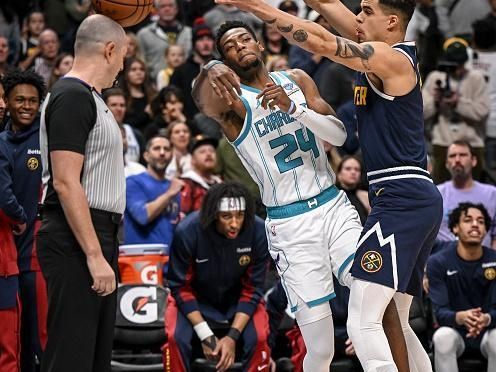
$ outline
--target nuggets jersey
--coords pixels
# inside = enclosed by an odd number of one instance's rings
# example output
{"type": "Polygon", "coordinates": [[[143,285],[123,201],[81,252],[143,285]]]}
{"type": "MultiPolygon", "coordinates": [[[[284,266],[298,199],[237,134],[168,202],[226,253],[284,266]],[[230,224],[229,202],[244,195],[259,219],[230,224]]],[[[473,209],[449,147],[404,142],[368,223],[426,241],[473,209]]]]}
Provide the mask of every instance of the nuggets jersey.
{"type": "MultiPolygon", "coordinates": [[[[237,139],[232,143],[239,157],[249,173],[259,187],[264,205],[268,207],[282,206],[314,197],[334,184],[335,176],[328,163],[322,140],[318,138],[307,128],[284,112],[276,108],[275,110],[265,109],[261,106],[261,99],[256,98],[260,90],[241,84],[242,94],[241,99],[246,109],[246,115],[242,129],[237,139]]],[[[305,96],[297,84],[284,72],[271,72],[271,77],[276,84],[282,86],[291,100],[297,105],[307,106],[305,96]]]]}
{"type": "Polygon", "coordinates": [[[397,176],[405,173],[423,175],[427,176],[422,170],[426,170],[426,151],[424,135],[423,112],[423,104],[421,92],[421,81],[417,66],[415,42],[405,42],[393,45],[393,48],[407,56],[415,71],[417,78],[417,85],[406,95],[393,97],[382,92],[372,84],[365,73],[359,73],[356,80],[356,85],[354,89],[354,102],[356,107],[358,123],[358,132],[365,165],[370,179],[374,173],[394,169],[392,176],[397,176]]]}

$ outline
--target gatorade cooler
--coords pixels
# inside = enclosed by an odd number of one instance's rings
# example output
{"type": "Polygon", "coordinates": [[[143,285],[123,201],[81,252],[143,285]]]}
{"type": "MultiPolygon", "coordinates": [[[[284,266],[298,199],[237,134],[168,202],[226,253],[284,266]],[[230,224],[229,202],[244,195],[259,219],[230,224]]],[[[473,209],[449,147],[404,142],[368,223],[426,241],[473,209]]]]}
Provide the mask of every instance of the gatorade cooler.
{"type": "Polygon", "coordinates": [[[119,248],[119,258],[118,260],[120,276],[120,282],[124,284],[143,284],[164,285],[163,280],[164,265],[166,269],[169,259],[169,246],[164,244],[133,244],[131,245],[121,245],[119,248]]]}

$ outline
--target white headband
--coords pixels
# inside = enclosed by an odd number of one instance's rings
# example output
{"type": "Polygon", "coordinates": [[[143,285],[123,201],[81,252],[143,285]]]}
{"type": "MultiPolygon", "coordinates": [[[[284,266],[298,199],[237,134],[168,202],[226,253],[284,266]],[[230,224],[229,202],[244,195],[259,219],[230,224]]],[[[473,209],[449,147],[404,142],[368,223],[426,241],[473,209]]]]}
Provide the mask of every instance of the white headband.
{"type": "Polygon", "coordinates": [[[218,211],[221,212],[242,211],[246,210],[246,205],[244,197],[225,197],[220,199],[220,201],[218,205],[218,211]]]}

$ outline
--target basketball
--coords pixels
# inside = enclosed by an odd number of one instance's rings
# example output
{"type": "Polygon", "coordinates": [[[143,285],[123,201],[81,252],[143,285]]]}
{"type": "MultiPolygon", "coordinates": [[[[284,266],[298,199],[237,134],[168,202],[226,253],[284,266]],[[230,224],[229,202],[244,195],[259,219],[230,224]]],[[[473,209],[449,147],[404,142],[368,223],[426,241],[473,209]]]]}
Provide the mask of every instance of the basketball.
{"type": "Polygon", "coordinates": [[[97,13],[107,16],[117,22],[123,27],[129,27],[137,24],[146,18],[153,6],[153,0],[92,0],[93,7],[97,13]]]}

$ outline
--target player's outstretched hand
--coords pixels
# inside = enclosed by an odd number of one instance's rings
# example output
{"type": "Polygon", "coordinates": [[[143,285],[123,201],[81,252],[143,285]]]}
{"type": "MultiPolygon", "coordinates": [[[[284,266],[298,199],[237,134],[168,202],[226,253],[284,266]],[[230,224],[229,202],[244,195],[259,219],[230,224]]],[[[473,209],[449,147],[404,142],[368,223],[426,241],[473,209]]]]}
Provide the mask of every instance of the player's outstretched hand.
{"type": "Polygon", "coordinates": [[[112,293],[116,288],[116,278],[115,274],[113,270],[109,264],[105,259],[103,255],[99,255],[95,256],[91,256],[87,257],[87,265],[91,276],[93,280],[93,284],[91,288],[100,296],[106,296],[112,293]]]}
{"type": "Polygon", "coordinates": [[[280,85],[276,85],[273,83],[267,83],[265,88],[260,92],[256,98],[258,99],[262,98],[261,105],[264,109],[274,110],[277,105],[282,111],[286,112],[290,109],[291,101],[287,95],[285,91],[280,85]]]}
{"type": "Polygon", "coordinates": [[[214,65],[208,69],[208,76],[209,82],[212,87],[214,91],[219,97],[224,98],[227,104],[231,106],[233,102],[238,101],[239,99],[238,95],[241,95],[240,81],[239,77],[235,74],[233,70],[224,64],[220,63],[214,65]]]}
{"type": "Polygon", "coordinates": [[[231,337],[225,336],[219,340],[215,349],[213,355],[219,357],[219,361],[216,366],[217,371],[222,372],[227,370],[234,364],[235,358],[235,351],[236,343],[231,337]]]}

